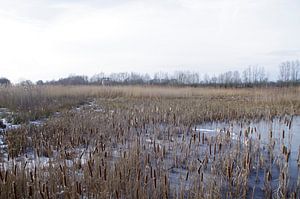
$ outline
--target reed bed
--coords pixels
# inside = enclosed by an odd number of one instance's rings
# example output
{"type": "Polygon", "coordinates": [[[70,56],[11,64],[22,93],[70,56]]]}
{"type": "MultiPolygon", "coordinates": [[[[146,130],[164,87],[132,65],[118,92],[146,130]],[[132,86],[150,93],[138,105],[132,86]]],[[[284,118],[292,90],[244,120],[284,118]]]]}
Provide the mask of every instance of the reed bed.
{"type": "Polygon", "coordinates": [[[293,182],[290,170],[294,164],[298,166],[299,158],[295,161],[300,152],[295,155],[291,145],[292,141],[293,116],[299,114],[300,106],[299,88],[222,89],[202,88],[132,87],[98,87],[84,86],[76,87],[45,87],[33,87],[28,90],[20,87],[1,88],[4,93],[0,98],[1,105],[13,110],[26,112],[34,107],[43,114],[41,107],[51,112],[60,111],[59,115],[50,115],[46,122],[40,125],[23,125],[19,128],[6,130],[1,133],[4,137],[5,146],[0,151],[0,198],[260,198],[299,198],[299,178],[293,182]],[[258,129],[252,122],[261,120],[268,121],[271,125],[277,121],[280,126],[276,131],[271,128],[266,131],[258,129]],[[200,124],[215,121],[225,122],[223,128],[215,129],[211,132],[198,128],[200,124]],[[19,104],[25,101],[28,105],[19,104]],[[34,98],[36,103],[31,103],[34,98]]]}

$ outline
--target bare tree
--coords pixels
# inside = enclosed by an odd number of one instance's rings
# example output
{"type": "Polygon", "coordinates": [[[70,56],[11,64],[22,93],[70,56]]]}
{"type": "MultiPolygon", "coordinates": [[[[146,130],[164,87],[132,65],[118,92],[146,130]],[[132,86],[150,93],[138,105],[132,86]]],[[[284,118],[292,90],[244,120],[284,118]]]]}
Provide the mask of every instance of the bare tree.
{"type": "Polygon", "coordinates": [[[208,74],[206,74],[204,75],[204,79],[203,79],[205,84],[209,84],[210,82],[210,78],[208,74]]]}
{"type": "Polygon", "coordinates": [[[258,66],[252,66],[251,68],[252,74],[252,78],[251,82],[255,84],[256,84],[260,83],[258,82],[259,78],[259,70],[258,66]]]}
{"type": "Polygon", "coordinates": [[[239,71],[234,71],[233,74],[233,83],[236,85],[240,84],[241,82],[240,74],[239,71]]]}
{"type": "Polygon", "coordinates": [[[252,82],[252,71],[251,66],[248,66],[243,72],[243,83],[246,84],[251,84],[252,82]]]}
{"type": "Polygon", "coordinates": [[[218,78],[214,75],[211,79],[210,81],[212,85],[213,84],[215,86],[216,86],[218,82],[218,78]]]}
{"type": "Polygon", "coordinates": [[[291,80],[293,84],[297,83],[299,79],[300,68],[300,64],[299,60],[295,60],[297,61],[292,61],[291,64],[291,80]]]}
{"type": "Polygon", "coordinates": [[[265,69],[264,67],[259,67],[258,72],[258,80],[260,84],[267,82],[268,78],[266,74],[265,69]]]}
{"type": "Polygon", "coordinates": [[[288,61],[281,63],[279,66],[279,81],[287,85],[289,84],[292,78],[291,77],[291,62],[289,61],[288,61]]]}

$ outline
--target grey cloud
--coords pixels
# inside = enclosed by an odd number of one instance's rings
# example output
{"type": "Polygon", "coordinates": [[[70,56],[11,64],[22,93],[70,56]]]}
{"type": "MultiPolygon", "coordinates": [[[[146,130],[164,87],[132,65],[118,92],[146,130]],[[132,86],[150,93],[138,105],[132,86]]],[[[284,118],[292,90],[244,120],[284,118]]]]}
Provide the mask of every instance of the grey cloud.
{"type": "Polygon", "coordinates": [[[277,50],[266,53],[267,55],[272,56],[300,56],[300,49],[285,49],[283,50],[277,50]]]}
{"type": "Polygon", "coordinates": [[[8,65],[7,77],[23,75],[27,71],[36,71],[36,77],[40,68],[52,68],[55,76],[59,70],[62,74],[69,73],[86,72],[91,74],[99,72],[99,68],[105,72],[123,70],[158,71],[164,69],[168,71],[187,69],[200,71],[206,73],[216,73],[232,69],[231,67],[241,68],[253,64],[263,65],[270,69],[288,58],[299,57],[300,53],[299,27],[300,12],[298,12],[300,7],[299,0],[290,0],[285,2],[278,0],[253,0],[249,1],[223,0],[88,0],[0,0],[0,20],[1,24],[0,39],[0,52],[1,56],[0,65],[8,65]],[[19,67],[26,66],[26,71],[19,67]],[[31,62],[34,57],[37,62],[31,62]]]}

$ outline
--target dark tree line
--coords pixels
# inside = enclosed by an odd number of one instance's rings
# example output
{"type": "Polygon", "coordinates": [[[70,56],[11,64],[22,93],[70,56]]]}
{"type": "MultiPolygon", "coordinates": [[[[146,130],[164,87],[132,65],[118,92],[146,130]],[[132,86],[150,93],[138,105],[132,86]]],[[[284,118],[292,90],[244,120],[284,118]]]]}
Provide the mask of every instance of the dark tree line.
{"type": "MultiPolygon", "coordinates": [[[[74,75],[56,80],[44,82],[40,80],[36,82],[36,85],[110,85],[159,85],[182,86],[203,86],[226,87],[237,87],[270,86],[281,86],[300,85],[300,63],[297,59],[296,61],[288,61],[284,62],[279,65],[279,71],[278,80],[275,82],[270,82],[264,67],[258,66],[250,66],[242,71],[229,71],[215,75],[202,74],[189,71],[177,71],[172,73],[158,72],[152,75],[136,73],[133,72],[129,73],[125,72],[121,73],[113,73],[109,74],[101,73],[95,75],[90,78],[85,76],[74,75]]],[[[12,83],[6,78],[0,78],[0,85],[9,85],[12,83]]],[[[34,85],[30,80],[26,80],[19,83],[19,85],[27,86],[34,85]]]]}
{"type": "Polygon", "coordinates": [[[5,78],[0,78],[0,85],[2,85],[6,86],[11,85],[11,83],[9,79],[5,78]]]}

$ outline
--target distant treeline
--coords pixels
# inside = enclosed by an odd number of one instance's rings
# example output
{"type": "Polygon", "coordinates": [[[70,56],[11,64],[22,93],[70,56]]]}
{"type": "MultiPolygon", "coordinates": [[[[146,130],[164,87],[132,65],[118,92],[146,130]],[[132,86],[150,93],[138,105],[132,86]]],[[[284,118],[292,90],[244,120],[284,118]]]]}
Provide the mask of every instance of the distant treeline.
{"type": "MultiPolygon", "coordinates": [[[[91,77],[74,75],[57,80],[47,81],[45,82],[40,80],[34,83],[29,80],[20,82],[19,85],[55,85],[157,85],[180,86],[202,86],[225,87],[246,87],[269,86],[287,86],[300,85],[300,64],[299,60],[294,61],[288,61],[284,62],[279,65],[278,81],[269,81],[269,78],[265,71],[264,67],[254,66],[250,66],[242,71],[230,71],[216,75],[210,76],[206,74],[203,75],[199,73],[187,71],[179,71],[172,73],[158,72],[153,75],[136,73],[113,73],[109,74],[101,73],[95,75],[91,77]]],[[[11,81],[6,78],[0,78],[0,85],[11,85],[11,81]]]]}

